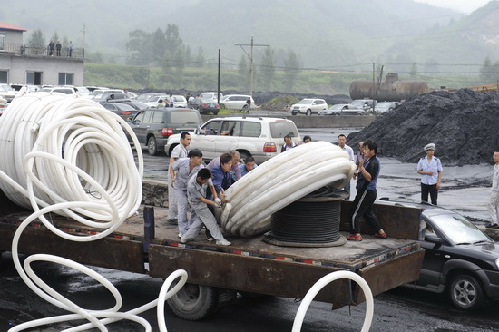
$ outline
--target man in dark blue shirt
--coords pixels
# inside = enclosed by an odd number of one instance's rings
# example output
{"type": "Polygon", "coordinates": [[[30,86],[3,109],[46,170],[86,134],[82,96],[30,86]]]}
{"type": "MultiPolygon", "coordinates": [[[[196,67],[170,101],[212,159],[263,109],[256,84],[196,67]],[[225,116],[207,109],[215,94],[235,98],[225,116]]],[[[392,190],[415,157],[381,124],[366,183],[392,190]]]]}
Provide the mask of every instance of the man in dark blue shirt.
{"type": "Polygon", "coordinates": [[[370,140],[363,143],[365,161],[362,157],[359,160],[359,169],[357,181],[357,194],[350,212],[350,232],[351,234],[347,240],[360,241],[362,240],[359,230],[359,223],[362,216],[376,231],[375,237],[383,239],[387,237],[386,233],[381,226],[376,216],[372,211],[372,206],[377,196],[377,183],[380,167],[379,162],[376,156],[377,150],[377,144],[373,141],[370,140]]]}

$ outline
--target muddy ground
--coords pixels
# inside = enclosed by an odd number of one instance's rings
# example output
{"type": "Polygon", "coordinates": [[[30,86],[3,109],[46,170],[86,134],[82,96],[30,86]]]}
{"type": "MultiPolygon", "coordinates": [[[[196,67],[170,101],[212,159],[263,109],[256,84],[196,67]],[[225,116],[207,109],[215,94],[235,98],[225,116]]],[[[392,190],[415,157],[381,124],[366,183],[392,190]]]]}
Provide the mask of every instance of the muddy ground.
{"type": "Polygon", "coordinates": [[[494,148],[499,147],[499,92],[475,92],[465,89],[452,93],[441,91],[425,94],[408,100],[393,111],[385,114],[366,128],[357,133],[353,133],[348,136],[349,146],[356,146],[357,141],[374,140],[378,145],[378,152],[380,156],[395,158],[403,162],[415,162],[425,155],[423,150],[425,145],[430,142],[434,142],[436,146],[435,156],[441,159],[443,164],[456,166],[485,163],[491,163],[494,148]]]}

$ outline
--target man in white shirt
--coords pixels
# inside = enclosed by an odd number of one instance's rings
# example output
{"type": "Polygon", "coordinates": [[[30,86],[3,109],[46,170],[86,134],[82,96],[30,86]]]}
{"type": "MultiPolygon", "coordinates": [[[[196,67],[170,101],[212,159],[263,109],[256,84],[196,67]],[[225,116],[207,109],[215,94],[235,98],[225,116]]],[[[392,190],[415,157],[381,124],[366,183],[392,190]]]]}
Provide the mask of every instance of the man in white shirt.
{"type": "Polygon", "coordinates": [[[177,224],[178,212],[177,202],[176,195],[173,188],[171,179],[175,179],[175,172],[172,168],[173,163],[182,158],[187,158],[188,154],[187,148],[191,142],[191,137],[190,133],[186,132],[181,132],[181,138],[180,143],[172,150],[171,155],[169,166],[168,179],[168,188],[169,210],[169,222],[173,224],[177,224]]]}
{"type": "Polygon", "coordinates": [[[435,143],[428,143],[425,147],[426,157],[421,158],[417,165],[417,173],[422,175],[421,182],[421,201],[428,202],[428,194],[430,194],[431,201],[433,205],[437,205],[437,200],[438,190],[440,189],[442,177],[442,173],[443,169],[440,160],[434,156],[435,148],[435,143]]]}
{"type": "MultiPolygon", "coordinates": [[[[355,161],[354,153],[352,148],[347,145],[347,139],[345,135],[344,134],[340,134],[339,136],[338,134],[338,145],[342,150],[347,152],[349,157],[349,160],[354,161],[355,161]]],[[[345,187],[344,189],[348,192],[348,196],[345,200],[349,200],[350,188],[350,182],[348,182],[345,187]]]]}
{"type": "Polygon", "coordinates": [[[499,147],[495,149],[493,156],[494,163],[493,182],[492,180],[491,196],[487,206],[489,212],[491,217],[491,223],[485,227],[488,228],[499,228],[498,224],[499,220],[499,147]]]}

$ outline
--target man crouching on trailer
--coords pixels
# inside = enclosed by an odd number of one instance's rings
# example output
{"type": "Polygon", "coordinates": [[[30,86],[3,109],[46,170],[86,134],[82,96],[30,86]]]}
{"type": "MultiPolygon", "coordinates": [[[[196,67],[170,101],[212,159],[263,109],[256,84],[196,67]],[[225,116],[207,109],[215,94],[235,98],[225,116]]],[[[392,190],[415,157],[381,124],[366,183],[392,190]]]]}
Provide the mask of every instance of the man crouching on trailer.
{"type": "Polygon", "coordinates": [[[195,238],[199,233],[202,227],[202,223],[210,231],[211,235],[216,241],[217,244],[227,246],[231,244],[229,241],[224,238],[222,234],[215,218],[212,213],[208,208],[207,204],[214,206],[218,206],[221,204],[219,200],[213,201],[205,198],[208,186],[207,184],[211,178],[211,170],[204,168],[198,171],[197,175],[191,178],[188,183],[187,190],[188,200],[192,209],[191,220],[191,224],[188,231],[181,236],[181,242],[184,243],[195,238]]]}

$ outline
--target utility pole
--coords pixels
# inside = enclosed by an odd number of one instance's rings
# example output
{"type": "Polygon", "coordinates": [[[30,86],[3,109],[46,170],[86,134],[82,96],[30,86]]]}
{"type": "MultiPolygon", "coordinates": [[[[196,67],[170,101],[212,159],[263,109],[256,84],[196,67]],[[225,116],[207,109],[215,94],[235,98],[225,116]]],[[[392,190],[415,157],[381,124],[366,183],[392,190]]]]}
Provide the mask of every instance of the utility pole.
{"type": "Polygon", "coordinates": [[[83,28],[81,32],[82,32],[82,57],[84,58],[85,42],[85,38],[86,26],[87,25],[83,24],[83,28]]]}
{"type": "Polygon", "coordinates": [[[248,55],[250,62],[249,70],[250,74],[249,83],[249,95],[252,96],[253,88],[253,77],[254,73],[253,66],[253,50],[254,46],[264,46],[268,47],[270,45],[266,44],[254,44],[253,40],[253,36],[252,35],[250,44],[234,44],[240,46],[243,51],[246,55],[248,55]],[[243,47],[244,46],[250,46],[250,53],[249,55],[243,47]]]}

